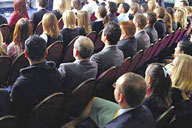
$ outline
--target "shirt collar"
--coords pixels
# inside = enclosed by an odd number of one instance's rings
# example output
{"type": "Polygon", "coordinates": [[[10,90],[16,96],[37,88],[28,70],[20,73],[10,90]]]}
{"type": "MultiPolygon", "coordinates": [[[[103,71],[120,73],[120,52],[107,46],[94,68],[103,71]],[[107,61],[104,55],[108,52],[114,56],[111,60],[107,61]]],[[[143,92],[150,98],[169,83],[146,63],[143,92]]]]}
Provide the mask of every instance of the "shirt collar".
{"type": "Polygon", "coordinates": [[[94,20],[97,21],[103,21],[103,18],[98,18],[100,19],[94,20]]]}
{"type": "Polygon", "coordinates": [[[134,109],[136,108],[128,108],[126,109],[120,109],[118,113],[118,117],[119,116],[125,113],[134,109]]]}

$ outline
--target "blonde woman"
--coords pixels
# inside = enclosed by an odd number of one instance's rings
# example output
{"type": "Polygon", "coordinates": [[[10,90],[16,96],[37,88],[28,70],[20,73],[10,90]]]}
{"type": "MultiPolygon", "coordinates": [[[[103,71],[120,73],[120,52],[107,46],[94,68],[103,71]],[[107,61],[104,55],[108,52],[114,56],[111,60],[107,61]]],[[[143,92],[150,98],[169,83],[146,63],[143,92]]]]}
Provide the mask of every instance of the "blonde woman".
{"type": "Polygon", "coordinates": [[[187,24],[187,18],[186,13],[184,9],[177,9],[175,15],[175,19],[177,23],[177,30],[180,26],[182,29],[186,29],[185,28],[187,24]]]}
{"type": "Polygon", "coordinates": [[[63,41],[63,39],[60,33],[59,32],[58,21],[55,15],[51,13],[48,13],[44,14],[44,15],[42,19],[43,33],[41,36],[46,42],[47,44],[47,48],[50,44],[55,43],[53,42],[60,40],[58,41],[63,41]]]}
{"type": "Polygon", "coordinates": [[[150,11],[154,11],[154,10],[156,7],[156,1],[152,0],[151,0],[149,1],[148,2],[148,7],[150,11]]]}
{"type": "Polygon", "coordinates": [[[5,43],[3,43],[3,37],[1,31],[0,32],[0,56],[6,56],[7,54],[7,48],[5,43]]]}
{"type": "Polygon", "coordinates": [[[77,16],[78,26],[79,28],[83,28],[85,33],[86,34],[90,33],[92,30],[92,28],[90,24],[90,19],[89,15],[87,11],[78,11],[77,16]]]}
{"type": "Polygon", "coordinates": [[[173,28],[172,19],[171,15],[169,13],[165,13],[164,20],[167,30],[167,34],[169,34],[173,32],[173,28]]]}
{"type": "Polygon", "coordinates": [[[65,45],[67,46],[72,39],[79,35],[79,29],[77,29],[76,22],[76,18],[75,13],[71,10],[66,10],[63,15],[62,17],[64,25],[64,27],[60,32],[63,38],[64,45],[65,45]]]}
{"type": "Polygon", "coordinates": [[[53,9],[52,13],[56,15],[54,16],[56,16],[58,20],[62,17],[62,15],[66,9],[66,0],[54,0],[53,9]]]}

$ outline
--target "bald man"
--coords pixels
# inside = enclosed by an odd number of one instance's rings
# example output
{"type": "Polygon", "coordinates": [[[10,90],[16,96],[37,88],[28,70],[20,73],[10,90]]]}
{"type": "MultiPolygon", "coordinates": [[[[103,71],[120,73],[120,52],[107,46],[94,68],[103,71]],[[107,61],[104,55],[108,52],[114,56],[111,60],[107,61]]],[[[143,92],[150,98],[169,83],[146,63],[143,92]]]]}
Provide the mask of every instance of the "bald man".
{"type": "Polygon", "coordinates": [[[65,93],[69,93],[73,91],[76,87],[84,81],[90,78],[96,78],[97,72],[97,63],[89,60],[89,58],[92,54],[94,50],[94,46],[91,40],[88,38],[84,36],[80,36],[75,42],[74,44],[73,53],[75,60],[73,63],[64,63],[60,65],[59,69],[58,69],[62,76],[63,84],[63,89],[65,93]]]}

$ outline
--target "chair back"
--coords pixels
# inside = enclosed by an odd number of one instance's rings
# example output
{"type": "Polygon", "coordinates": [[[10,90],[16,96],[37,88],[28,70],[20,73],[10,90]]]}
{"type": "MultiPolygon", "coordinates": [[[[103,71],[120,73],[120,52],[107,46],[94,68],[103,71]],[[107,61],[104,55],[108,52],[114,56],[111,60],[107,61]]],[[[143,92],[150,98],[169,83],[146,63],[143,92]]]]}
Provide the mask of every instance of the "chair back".
{"type": "Polygon", "coordinates": [[[86,35],[86,36],[92,40],[93,44],[95,43],[96,37],[96,32],[94,31],[91,32],[86,35]]]}
{"type": "Polygon", "coordinates": [[[21,69],[29,66],[29,62],[27,58],[26,59],[24,53],[23,53],[17,57],[13,63],[11,69],[10,74],[8,80],[8,85],[13,85],[15,81],[19,75],[19,73],[21,69]]]}
{"type": "Polygon", "coordinates": [[[11,69],[11,63],[12,65],[11,60],[9,57],[0,56],[0,86],[3,85],[3,86],[7,85],[7,82],[9,74],[11,69]]]}
{"type": "Polygon", "coordinates": [[[72,94],[70,95],[66,106],[67,110],[67,115],[70,116],[75,117],[79,116],[89,102],[93,97],[94,87],[95,83],[95,79],[93,78],[91,78],[83,82],[77,87],[73,90],[72,94]]]}
{"type": "Polygon", "coordinates": [[[16,117],[11,115],[5,115],[7,116],[0,117],[0,128],[17,128],[18,126],[18,124],[16,120],[16,117]]]}
{"type": "Polygon", "coordinates": [[[59,127],[60,124],[61,126],[61,121],[62,113],[64,110],[64,106],[65,102],[64,93],[60,92],[56,92],[47,97],[43,100],[37,105],[34,108],[30,114],[29,121],[27,125],[27,128],[33,128],[42,126],[40,127],[45,128],[55,128],[59,127]]]}
{"type": "Polygon", "coordinates": [[[97,35],[94,45],[94,50],[96,53],[102,50],[104,46],[104,44],[101,39],[102,34],[103,30],[101,30],[97,35]]]}
{"type": "Polygon", "coordinates": [[[64,48],[63,42],[61,41],[57,41],[53,43],[47,48],[48,54],[46,58],[46,59],[50,61],[54,61],[58,66],[59,62],[59,61],[63,52],[64,48]]]}
{"type": "Polygon", "coordinates": [[[173,106],[172,105],[169,109],[162,114],[160,116],[156,121],[157,123],[156,127],[158,128],[162,128],[163,126],[163,128],[168,125],[173,118],[174,118],[175,114],[175,107],[173,106]]]}
{"type": "Polygon", "coordinates": [[[64,24],[63,21],[62,17],[61,17],[58,22],[58,25],[60,30],[63,29],[64,24]]]}
{"type": "Polygon", "coordinates": [[[111,100],[109,101],[114,101],[114,97],[113,93],[114,89],[112,85],[114,84],[116,75],[116,67],[114,66],[105,71],[97,78],[96,83],[96,90],[95,95],[98,97],[100,97],[104,99],[111,100]]]}
{"type": "Polygon", "coordinates": [[[132,61],[127,71],[128,72],[133,72],[136,68],[138,63],[143,55],[143,50],[139,50],[141,51],[138,51],[134,57],[133,56],[132,61]]]}
{"type": "Polygon", "coordinates": [[[181,28],[179,28],[174,34],[174,35],[172,39],[169,43],[167,48],[170,48],[172,45],[173,47],[173,45],[175,42],[181,31],[181,28]]]}
{"type": "Polygon", "coordinates": [[[128,69],[130,64],[131,64],[132,59],[130,58],[132,57],[127,57],[122,63],[120,66],[120,67],[117,68],[116,79],[117,79],[122,75],[127,72],[128,69]]]}
{"type": "Polygon", "coordinates": [[[35,32],[35,34],[40,35],[44,32],[43,31],[42,20],[37,26],[35,32]]]}
{"type": "Polygon", "coordinates": [[[4,42],[8,43],[12,41],[13,32],[10,26],[6,24],[2,24],[1,26],[0,24],[0,30],[2,34],[3,38],[3,42],[4,42]]]}
{"type": "Polygon", "coordinates": [[[63,62],[65,63],[68,62],[73,62],[75,60],[73,56],[73,49],[75,41],[77,40],[79,36],[78,36],[74,38],[68,45],[64,54],[63,62]]]}
{"type": "Polygon", "coordinates": [[[184,33],[186,30],[185,29],[181,29],[181,31],[177,38],[175,42],[177,43],[179,41],[183,38],[184,34],[184,33]]]}

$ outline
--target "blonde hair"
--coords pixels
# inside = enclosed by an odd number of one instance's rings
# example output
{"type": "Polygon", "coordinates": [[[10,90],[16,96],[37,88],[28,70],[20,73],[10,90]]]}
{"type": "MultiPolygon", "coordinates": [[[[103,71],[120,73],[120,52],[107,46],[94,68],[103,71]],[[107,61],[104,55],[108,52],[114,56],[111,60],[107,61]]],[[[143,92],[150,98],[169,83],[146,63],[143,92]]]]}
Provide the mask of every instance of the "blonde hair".
{"type": "Polygon", "coordinates": [[[87,11],[78,11],[77,14],[78,25],[79,27],[83,27],[85,29],[85,33],[87,34],[91,32],[92,30],[92,28],[90,24],[90,19],[89,15],[87,11]]]}
{"type": "Polygon", "coordinates": [[[63,14],[66,9],[66,0],[54,0],[53,6],[53,10],[57,10],[60,14],[63,14]]]}
{"type": "Polygon", "coordinates": [[[126,2],[123,0],[114,0],[114,2],[118,4],[126,2]]]}
{"type": "Polygon", "coordinates": [[[192,63],[192,57],[190,55],[182,54],[177,54],[173,62],[174,66],[173,66],[171,78],[172,80],[172,86],[180,89],[185,96],[186,96],[192,92],[192,68],[188,68],[191,67],[192,63]]]}
{"type": "Polygon", "coordinates": [[[148,2],[148,7],[150,11],[154,11],[154,10],[156,7],[156,1],[152,0],[151,0],[149,1],[148,2]]]}
{"type": "Polygon", "coordinates": [[[49,35],[54,38],[57,39],[59,35],[59,32],[58,21],[55,15],[51,13],[48,13],[44,14],[44,15],[42,19],[42,22],[43,30],[45,34],[49,35]]]}
{"type": "Polygon", "coordinates": [[[76,18],[75,13],[71,10],[66,10],[63,15],[62,18],[63,18],[64,28],[68,28],[72,29],[76,28],[76,18]]]}
{"type": "Polygon", "coordinates": [[[172,24],[172,18],[170,14],[169,13],[165,13],[164,19],[165,23],[166,26],[169,33],[172,33],[173,29],[172,24]]]}
{"type": "Polygon", "coordinates": [[[6,55],[6,51],[4,51],[3,46],[3,36],[0,30],[0,55],[3,56],[1,55],[6,55]]]}
{"type": "Polygon", "coordinates": [[[181,28],[184,29],[185,29],[185,28],[187,24],[187,17],[186,10],[181,8],[180,8],[176,10],[175,16],[175,20],[181,24],[181,28]]]}

